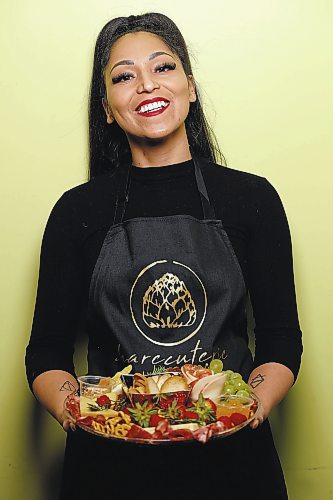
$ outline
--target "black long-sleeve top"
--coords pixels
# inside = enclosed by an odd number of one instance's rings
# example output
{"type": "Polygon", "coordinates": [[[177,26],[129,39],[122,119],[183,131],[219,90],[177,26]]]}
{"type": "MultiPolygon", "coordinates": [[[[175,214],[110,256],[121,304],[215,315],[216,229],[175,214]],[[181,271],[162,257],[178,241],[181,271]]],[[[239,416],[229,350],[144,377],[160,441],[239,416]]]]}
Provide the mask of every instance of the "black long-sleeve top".
{"type": "MultiPolygon", "coordinates": [[[[255,352],[254,367],[269,362],[278,362],[290,368],[296,379],[299,369],[302,350],[301,333],[298,320],[295,295],[290,234],[284,210],[279,197],[267,180],[261,177],[203,161],[203,176],[217,219],[221,219],[240,264],[252,304],[255,322],[255,352]]],[[[38,289],[31,337],[26,354],[27,377],[30,385],[39,374],[52,369],[60,369],[74,374],[73,355],[75,337],[79,322],[86,312],[90,280],[102,243],[113,220],[117,190],[116,176],[108,174],[92,180],[68,191],[57,202],[50,215],[43,238],[38,289]]],[[[130,192],[125,218],[186,214],[203,219],[201,203],[196,184],[192,160],[174,165],[146,168],[132,167],[130,192]]]]}

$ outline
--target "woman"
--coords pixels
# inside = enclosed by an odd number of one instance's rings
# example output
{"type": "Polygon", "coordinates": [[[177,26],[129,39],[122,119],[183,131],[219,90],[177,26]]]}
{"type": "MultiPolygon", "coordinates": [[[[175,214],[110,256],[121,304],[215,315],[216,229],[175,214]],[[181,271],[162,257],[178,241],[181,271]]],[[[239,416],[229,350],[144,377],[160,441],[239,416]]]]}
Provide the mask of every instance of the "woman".
{"type": "Polygon", "coordinates": [[[63,403],[68,391],[78,388],[72,358],[75,333],[80,317],[84,316],[89,336],[88,364],[90,373],[110,375],[131,362],[136,371],[150,371],[156,366],[174,366],[186,363],[207,364],[214,356],[223,359],[225,369],[234,369],[247,378],[262,402],[261,413],[251,426],[226,439],[209,442],[205,446],[195,443],[153,447],[111,442],[88,435],[79,430],[68,434],[65,459],[62,498],[153,498],[199,498],[219,491],[231,498],[286,499],[287,495],[283,475],[266,418],[272,409],[288,392],[298,373],[302,349],[294,289],[290,236],[283,208],[275,191],[265,179],[217,165],[212,137],[205,120],[183,37],[172,21],[162,14],[150,13],[111,20],[102,30],[96,44],[90,103],[90,149],[91,181],[64,194],[53,209],[44,235],[38,292],[32,333],[26,356],[28,380],[36,397],[68,431],[70,424],[63,416],[63,403]],[[166,328],[152,328],[144,316],[152,312],[142,309],[142,301],[156,281],[167,287],[170,276],[190,289],[196,313],[185,325],[170,325],[166,328]],[[256,351],[254,361],[249,350],[244,303],[249,292],[255,316],[256,351]]]}

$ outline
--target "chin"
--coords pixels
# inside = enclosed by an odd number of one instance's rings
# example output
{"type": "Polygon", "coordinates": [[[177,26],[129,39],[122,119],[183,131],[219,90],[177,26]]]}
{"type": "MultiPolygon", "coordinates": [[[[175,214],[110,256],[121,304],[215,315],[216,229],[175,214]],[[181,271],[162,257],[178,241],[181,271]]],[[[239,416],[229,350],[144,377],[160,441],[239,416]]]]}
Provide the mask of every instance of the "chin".
{"type": "Polygon", "coordinates": [[[166,131],[154,131],[141,136],[129,136],[130,140],[138,144],[143,143],[147,144],[148,143],[154,144],[158,144],[162,142],[167,139],[170,135],[171,134],[166,131]]]}
{"type": "Polygon", "coordinates": [[[169,139],[174,139],[181,137],[185,132],[185,124],[180,125],[182,126],[175,128],[161,127],[153,127],[149,130],[143,130],[141,135],[127,134],[130,141],[140,144],[140,143],[145,144],[158,145],[169,139]]]}

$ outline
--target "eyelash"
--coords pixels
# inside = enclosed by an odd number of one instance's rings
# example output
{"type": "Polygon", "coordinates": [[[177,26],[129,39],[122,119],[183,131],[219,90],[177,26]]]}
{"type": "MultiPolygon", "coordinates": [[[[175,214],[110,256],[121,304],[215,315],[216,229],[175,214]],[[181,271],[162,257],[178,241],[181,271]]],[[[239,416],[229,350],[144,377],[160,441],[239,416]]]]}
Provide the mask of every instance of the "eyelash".
{"type": "MultiPolygon", "coordinates": [[[[126,72],[124,72],[112,78],[112,84],[116,84],[122,81],[127,81],[133,76],[132,73],[126,72]]],[[[161,63],[155,70],[156,72],[160,72],[161,73],[165,72],[165,69],[169,71],[170,70],[174,70],[176,67],[176,63],[161,63]],[[163,70],[164,71],[159,71],[159,70],[163,70]]]]}

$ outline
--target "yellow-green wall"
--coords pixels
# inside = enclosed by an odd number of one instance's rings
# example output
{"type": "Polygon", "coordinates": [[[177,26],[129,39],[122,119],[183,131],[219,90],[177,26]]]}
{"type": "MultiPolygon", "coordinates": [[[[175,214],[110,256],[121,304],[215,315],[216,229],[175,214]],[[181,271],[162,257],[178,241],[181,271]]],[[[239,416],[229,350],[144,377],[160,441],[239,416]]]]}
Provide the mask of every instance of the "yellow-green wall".
{"type": "Polygon", "coordinates": [[[4,500],[54,500],[64,438],[62,430],[46,413],[39,410],[27,388],[23,363],[25,347],[29,336],[36,286],[41,235],[51,207],[63,191],[85,180],[87,168],[86,119],[87,96],[94,40],[103,24],[111,17],[155,10],[174,18],[189,42],[197,78],[202,87],[207,110],[230,166],[265,176],[276,186],[284,202],[293,235],[295,270],[300,317],[304,336],[305,352],[299,381],[286,400],[273,415],[274,431],[286,474],[291,500],[333,499],[332,467],[333,401],[331,391],[333,380],[332,359],[332,270],[333,240],[331,219],[333,213],[332,176],[333,4],[330,0],[210,0],[199,3],[192,1],[140,1],[140,10],[135,1],[89,0],[1,0],[0,7],[1,182],[0,186],[1,218],[1,326],[0,349],[1,391],[0,498],[4,500]]]}

